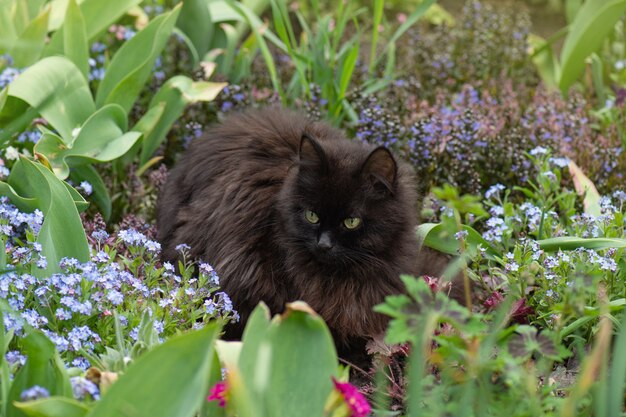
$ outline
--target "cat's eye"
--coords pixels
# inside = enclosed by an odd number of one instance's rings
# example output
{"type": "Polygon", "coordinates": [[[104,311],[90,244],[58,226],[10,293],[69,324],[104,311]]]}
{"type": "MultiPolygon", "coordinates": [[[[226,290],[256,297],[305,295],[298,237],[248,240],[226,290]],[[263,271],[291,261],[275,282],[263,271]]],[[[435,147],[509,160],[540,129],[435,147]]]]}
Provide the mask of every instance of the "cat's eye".
{"type": "Polygon", "coordinates": [[[356,217],[352,217],[348,218],[345,218],[343,222],[345,227],[348,229],[352,230],[357,228],[361,223],[361,219],[356,217]]]}
{"type": "Polygon", "coordinates": [[[304,214],[305,218],[308,222],[312,224],[316,224],[319,223],[319,219],[318,215],[314,212],[310,210],[305,210],[304,214]]]}

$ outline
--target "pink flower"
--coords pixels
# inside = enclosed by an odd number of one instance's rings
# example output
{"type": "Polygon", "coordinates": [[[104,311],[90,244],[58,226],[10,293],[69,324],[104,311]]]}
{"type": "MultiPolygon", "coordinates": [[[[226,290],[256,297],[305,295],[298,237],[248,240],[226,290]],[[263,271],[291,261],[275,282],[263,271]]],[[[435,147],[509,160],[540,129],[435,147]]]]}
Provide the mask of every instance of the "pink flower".
{"type": "Polygon", "coordinates": [[[358,390],[356,387],[349,383],[343,383],[338,381],[333,377],[333,382],[335,387],[344,398],[346,403],[352,412],[351,417],[365,417],[369,415],[371,411],[371,407],[363,395],[358,390]]]}
{"type": "Polygon", "coordinates": [[[217,383],[211,388],[209,396],[207,397],[207,401],[219,401],[218,405],[221,407],[225,407],[227,399],[228,393],[226,381],[222,381],[217,383]]]}

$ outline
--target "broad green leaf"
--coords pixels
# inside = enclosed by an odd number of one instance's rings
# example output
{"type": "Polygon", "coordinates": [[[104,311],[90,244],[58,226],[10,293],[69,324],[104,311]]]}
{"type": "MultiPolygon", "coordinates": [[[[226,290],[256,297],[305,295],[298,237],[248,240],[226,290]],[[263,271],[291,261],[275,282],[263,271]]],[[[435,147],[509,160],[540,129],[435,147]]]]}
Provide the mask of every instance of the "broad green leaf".
{"type": "Polygon", "coordinates": [[[46,2],[46,0],[29,0],[27,3],[28,13],[29,19],[33,19],[37,16],[38,16],[41,11],[42,8],[46,2]]]}
{"type": "Polygon", "coordinates": [[[183,76],[175,76],[168,80],[160,89],[151,101],[149,110],[133,129],[142,132],[144,136],[140,160],[140,166],[146,164],[160,145],[173,124],[180,116],[187,105],[196,102],[213,100],[227,84],[200,81],[194,83],[190,78],[183,76]]]}
{"type": "Polygon", "coordinates": [[[607,36],[613,29],[615,25],[623,16],[626,11],[626,0],[587,0],[579,10],[570,28],[569,33],[565,40],[561,54],[561,71],[559,79],[559,87],[564,95],[570,87],[580,76],[585,66],[585,59],[592,53],[599,49],[607,36]]]}
{"type": "Polygon", "coordinates": [[[122,46],[112,59],[102,80],[96,96],[96,104],[100,107],[109,103],[117,103],[128,113],[144,85],[152,73],[152,68],[157,58],[161,53],[172,31],[181,8],[179,3],[171,12],[158,16],[147,26],[122,46]]]}
{"type": "Polygon", "coordinates": [[[105,221],[108,221],[111,215],[112,205],[108,190],[97,170],[91,165],[81,165],[73,167],[70,175],[74,183],[78,184],[82,181],[86,181],[90,183],[93,189],[93,193],[90,197],[97,206],[105,221]]]}
{"type": "Polygon", "coordinates": [[[219,330],[216,323],[212,323],[203,329],[172,338],[138,358],[118,380],[87,415],[91,417],[117,417],[127,415],[135,417],[193,417],[199,409],[208,391],[209,377],[214,356],[213,345],[219,330]]]}
{"type": "Polygon", "coordinates": [[[10,52],[10,54],[14,60],[15,66],[19,68],[23,68],[34,64],[39,58],[44,47],[45,38],[47,34],[47,30],[49,14],[49,9],[45,9],[41,14],[31,21],[25,29],[15,41],[14,45],[10,52]]]}
{"type": "Polygon", "coordinates": [[[229,4],[223,0],[218,0],[216,1],[210,1],[208,4],[210,14],[212,18],[213,22],[224,22],[241,21],[245,21],[245,18],[240,14],[229,4]]]}
{"type": "MultiPolygon", "coordinates": [[[[194,56],[198,57],[202,57],[208,52],[213,35],[214,27],[211,17],[208,5],[208,0],[186,0],[183,4],[180,14],[176,23],[176,26],[181,29],[190,41],[196,53],[194,56]]],[[[194,61],[194,65],[198,63],[194,61]]]]}
{"type": "MultiPolygon", "coordinates": [[[[127,11],[141,2],[141,0],[109,0],[105,1],[99,0],[78,0],[81,11],[85,21],[85,25],[87,32],[87,39],[91,42],[127,11]]],[[[62,26],[64,22],[69,0],[52,0],[51,5],[52,10],[49,27],[50,31],[59,29],[56,33],[64,31],[62,26]]],[[[54,36],[51,42],[51,50],[59,50],[63,42],[63,37],[61,33],[60,37],[54,36]]]]}
{"type": "MultiPolygon", "coordinates": [[[[256,405],[255,409],[269,416],[322,415],[325,402],[332,389],[331,376],[337,376],[338,370],[336,353],[331,335],[323,320],[303,302],[297,302],[287,305],[286,312],[269,322],[269,311],[263,303],[255,309],[246,326],[237,368],[232,374],[236,377],[232,381],[229,367],[229,383],[233,388],[233,393],[238,404],[249,402],[256,405]],[[298,370],[307,377],[295,383],[293,371],[286,364],[298,364],[298,370]]],[[[247,415],[255,415],[254,410],[247,410],[247,415]]]]}
{"type": "MultiPolygon", "coordinates": [[[[222,380],[222,367],[217,352],[220,343],[240,343],[238,342],[223,342],[219,340],[216,340],[215,347],[216,352],[214,353],[210,370],[209,381],[209,386],[211,387],[222,380]]],[[[214,401],[203,401],[198,417],[222,417],[226,416],[226,411],[224,407],[220,407],[218,402],[214,401]]]]}
{"type": "Polygon", "coordinates": [[[27,416],[32,417],[82,417],[87,415],[89,408],[83,403],[73,399],[62,397],[51,397],[33,401],[20,403],[20,401],[14,405],[27,416]]]}
{"type": "Polygon", "coordinates": [[[141,136],[140,132],[124,132],[128,126],[125,112],[119,105],[109,104],[101,108],[87,119],[74,140],[69,143],[50,131],[44,133],[34,148],[36,153],[44,156],[51,166],[56,175],[61,179],[67,178],[70,166],[76,166],[92,162],[105,162],[113,160],[125,154],[141,136]]]}
{"type": "Polygon", "coordinates": [[[607,406],[607,416],[618,416],[623,412],[624,404],[624,395],[626,384],[626,352],[623,350],[626,345],[626,310],[622,314],[621,327],[614,342],[613,353],[611,356],[612,360],[609,370],[607,389],[605,398],[599,398],[598,401],[603,401],[607,406]]]}
{"type": "Polygon", "coordinates": [[[7,101],[8,95],[8,88],[5,87],[5,88],[0,91],[0,113],[2,112],[3,108],[7,101]]]}
{"type": "Polygon", "coordinates": [[[543,81],[549,88],[554,89],[558,88],[558,77],[560,69],[559,64],[550,45],[542,38],[531,33],[528,37],[529,46],[536,52],[531,52],[531,58],[543,81]]]}
{"type": "Polygon", "coordinates": [[[556,237],[537,241],[541,249],[550,252],[560,250],[574,250],[578,248],[594,249],[595,250],[611,248],[622,248],[626,247],[626,239],[614,238],[590,238],[568,237],[556,237]]]}
{"type": "Polygon", "coordinates": [[[32,121],[38,114],[37,110],[31,107],[24,101],[9,94],[8,86],[2,91],[5,91],[6,97],[4,105],[0,110],[0,126],[3,126],[0,130],[0,143],[3,143],[14,136],[26,130],[30,125],[32,121]]]}
{"type": "Polygon", "coordinates": [[[5,0],[0,2],[0,51],[5,51],[10,48],[17,37],[18,37],[19,33],[16,27],[16,23],[13,17],[13,7],[14,3],[11,1],[5,0]]]}
{"type": "Polygon", "coordinates": [[[584,212],[597,217],[601,215],[600,199],[600,195],[594,184],[573,161],[570,161],[568,166],[570,174],[571,174],[575,189],[578,195],[583,196],[584,212]]]}
{"type": "Polygon", "coordinates": [[[47,257],[48,265],[45,270],[40,270],[40,276],[48,275],[59,271],[58,263],[62,257],[73,257],[84,263],[89,259],[89,250],[85,234],[74,199],[79,197],[78,192],[71,193],[67,184],[60,180],[48,169],[21,156],[19,161],[15,163],[6,183],[0,181],[0,193],[7,195],[15,205],[28,205],[41,210],[44,216],[44,221],[38,236],[37,241],[43,245],[43,255],[47,257]]]}
{"type": "Polygon", "coordinates": [[[583,2],[582,0],[565,0],[565,11],[566,21],[569,23],[573,22],[583,2]]]}
{"type": "Polygon", "coordinates": [[[16,374],[9,392],[9,398],[8,417],[12,417],[25,416],[26,414],[15,406],[14,401],[19,401],[21,393],[26,389],[36,385],[46,388],[52,396],[62,396],[72,398],[72,389],[63,363],[53,343],[40,331],[34,330],[29,333],[22,341],[24,353],[27,357],[26,363],[16,374]]]}
{"type": "MultiPolygon", "coordinates": [[[[417,227],[417,232],[418,240],[426,246],[447,254],[455,255],[459,255],[459,241],[452,235],[445,233],[445,229],[441,223],[423,223],[417,227]]],[[[496,255],[497,251],[474,229],[464,224],[462,229],[468,233],[465,239],[468,246],[475,249],[480,245],[487,250],[488,255],[496,255]]]]}
{"type": "Polygon", "coordinates": [[[238,366],[244,380],[253,381],[258,370],[257,363],[257,356],[261,344],[266,337],[270,324],[270,313],[269,309],[262,301],[253,311],[246,324],[242,339],[243,344],[239,356],[238,366]]]}
{"type": "Polygon", "coordinates": [[[37,110],[41,116],[47,120],[59,133],[66,142],[72,137],[72,130],[80,126],[96,109],[87,82],[77,67],[67,58],[56,56],[42,59],[18,76],[9,86],[8,91],[9,96],[19,98],[37,110]]]}
{"type": "Polygon", "coordinates": [[[268,336],[272,357],[268,390],[266,392],[269,412],[271,416],[322,415],[325,402],[332,390],[332,377],[338,374],[337,358],[332,337],[323,320],[318,316],[304,303],[297,302],[287,305],[286,311],[269,330],[268,336]],[[284,363],[298,364],[298,371],[307,376],[297,384],[293,384],[293,373],[284,363]]]}
{"type": "Polygon", "coordinates": [[[88,80],[89,68],[88,60],[89,58],[89,48],[85,23],[82,13],[75,0],[70,0],[68,6],[64,25],[63,26],[63,51],[65,56],[71,60],[82,73],[86,80],[88,80]]]}

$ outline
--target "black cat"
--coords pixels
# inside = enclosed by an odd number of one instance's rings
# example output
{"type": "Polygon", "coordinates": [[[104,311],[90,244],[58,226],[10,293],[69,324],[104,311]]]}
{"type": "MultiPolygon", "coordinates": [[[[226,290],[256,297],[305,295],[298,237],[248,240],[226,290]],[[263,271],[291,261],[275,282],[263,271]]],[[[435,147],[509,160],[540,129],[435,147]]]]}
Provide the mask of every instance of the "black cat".
{"type": "MultiPolygon", "coordinates": [[[[387,149],[349,140],[339,131],[324,123],[314,122],[299,114],[274,108],[267,108],[230,116],[221,124],[210,128],[204,137],[195,140],[172,171],[160,199],[158,217],[159,239],[162,243],[165,257],[172,260],[178,257],[174,247],[182,242],[191,245],[191,255],[211,263],[221,278],[222,288],[230,295],[243,323],[261,299],[276,313],[282,311],[287,301],[304,300],[323,317],[331,329],[339,348],[385,331],[386,317],[372,311],[372,307],[382,302],[386,295],[403,292],[400,273],[419,273],[420,265],[433,266],[427,258],[417,262],[415,179],[407,165],[395,159],[387,149]]],[[[235,338],[241,328],[229,328],[227,334],[235,338]]]]}

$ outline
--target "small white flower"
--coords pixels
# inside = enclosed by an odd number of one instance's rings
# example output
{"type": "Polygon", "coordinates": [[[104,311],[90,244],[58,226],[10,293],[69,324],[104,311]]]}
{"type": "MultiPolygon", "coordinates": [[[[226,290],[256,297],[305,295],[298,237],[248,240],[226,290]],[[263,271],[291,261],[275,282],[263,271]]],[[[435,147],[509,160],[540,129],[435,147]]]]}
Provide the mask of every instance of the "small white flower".
{"type": "Polygon", "coordinates": [[[539,155],[546,154],[548,151],[549,150],[544,147],[540,146],[535,147],[537,148],[532,149],[529,153],[534,156],[539,155]]]}
{"type": "Polygon", "coordinates": [[[15,147],[11,146],[10,146],[5,149],[5,157],[10,160],[15,160],[19,159],[19,153],[18,151],[15,147]]]}

